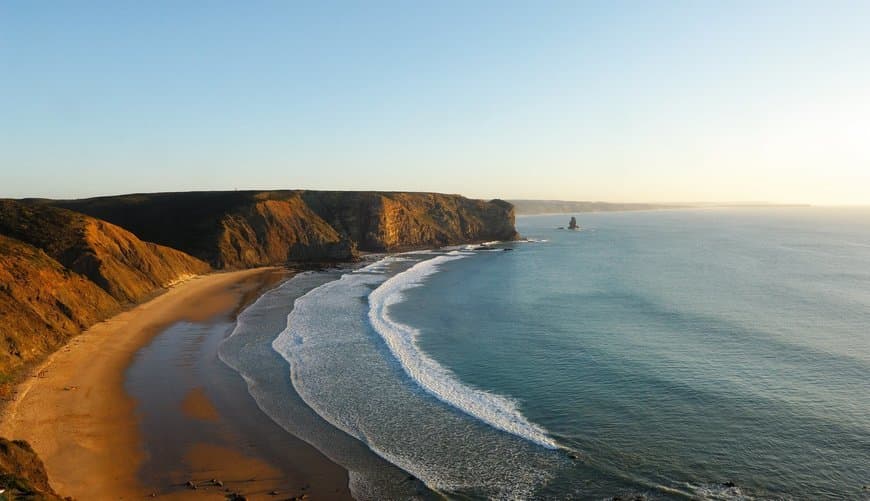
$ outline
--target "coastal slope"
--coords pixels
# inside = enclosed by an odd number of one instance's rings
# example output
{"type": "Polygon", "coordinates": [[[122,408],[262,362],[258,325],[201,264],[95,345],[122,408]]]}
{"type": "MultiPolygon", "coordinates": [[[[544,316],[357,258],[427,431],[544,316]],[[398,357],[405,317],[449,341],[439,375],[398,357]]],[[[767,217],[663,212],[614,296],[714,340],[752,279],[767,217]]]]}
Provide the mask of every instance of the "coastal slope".
{"type": "Polygon", "coordinates": [[[462,196],[432,193],[378,192],[309,192],[301,192],[302,197],[313,210],[343,235],[352,240],[362,250],[373,252],[388,252],[490,240],[514,240],[519,236],[514,227],[515,217],[512,204],[499,200],[484,201],[466,198],[462,196]]]}
{"type": "Polygon", "coordinates": [[[62,498],[58,496],[49,484],[46,471],[42,462],[27,442],[18,440],[12,441],[0,438],[0,488],[5,495],[2,499],[7,499],[9,495],[14,499],[24,499],[36,501],[61,501],[62,498]]]}
{"type": "MultiPolygon", "coordinates": [[[[513,205],[499,200],[485,201],[434,193],[284,191],[202,192],[127,195],[79,200],[0,200],[0,392],[8,398],[13,384],[31,367],[85,330],[100,339],[87,342],[94,350],[89,358],[104,369],[91,383],[98,386],[110,373],[113,387],[120,388],[125,364],[134,351],[153,332],[153,311],[145,317],[137,335],[117,322],[115,315],[131,305],[145,302],[179,281],[217,269],[228,270],[307,262],[334,262],[355,260],[360,252],[389,252],[494,240],[516,240],[513,205]],[[117,332],[111,337],[97,335],[107,331],[117,332]],[[112,321],[95,325],[113,316],[112,321]]],[[[29,446],[23,442],[3,442],[10,453],[0,464],[0,476],[25,474],[15,490],[53,499],[54,494],[29,446]]],[[[80,401],[50,385],[45,396],[37,392],[39,378],[21,384],[25,389],[6,406],[7,432],[20,437],[15,411],[32,413],[33,422],[42,422],[41,410],[19,404],[24,395],[43,403],[59,397],[57,412],[79,413],[80,401]]],[[[61,473],[75,470],[77,452],[68,464],[61,452],[75,433],[54,434],[50,428],[34,446],[59,476],[59,486],[70,489],[71,477],[61,473]]],[[[134,437],[134,432],[109,431],[119,411],[112,406],[97,409],[107,417],[105,422],[87,422],[96,427],[75,440],[108,435],[134,437]]],[[[204,283],[235,284],[235,274],[221,274],[204,283]]],[[[171,311],[177,310],[170,293],[160,297],[171,311]]],[[[122,466],[100,463],[100,472],[113,472],[122,466]]],[[[50,359],[54,372],[68,350],[50,359]]],[[[108,400],[127,410],[130,404],[120,397],[108,400]]],[[[85,387],[84,383],[73,385],[71,375],[62,381],[71,388],[85,387]]],[[[81,365],[69,365],[69,375],[78,374],[81,365]]]]}
{"type": "Polygon", "coordinates": [[[0,380],[5,379],[19,367],[46,354],[82,330],[132,304],[140,303],[176,282],[217,269],[241,269],[298,262],[332,262],[354,260],[360,252],[390,252],[448,245],[517,238],[512,204],[499,200],[486,201],[435,193],[311,191],[287,190],[280,191],[204,192],[137,194],[77,200],[0,200],[0,319],[3,323],[0,344],[0,380]]]}
{"type": "Polygon", "coordinates": [[[89,326],[119,311],[120,307],[118,301],[97,285],[83,276],[68,269],[40,249],[6,236],[0,235],[0,332],[0,377],[7,381],[10,374],[23,365],[52,351],[89,326]]]}
{"type": "Polygon", "coordinates": [[[41,205],[31,205],[9,200],[0,200],[0,339],[0,374],[4,380],[20,367],[49,353],[86,328],[118,312],[126,305],[143,301],[162,289],[188,277],[209,272],[210,268],[206,263],[174,249],[140,240],[135,235],[110,223],[64,209],[41,205]]]}
{"type": "Polygon", "coordinates": [[[280,190],[276,191],[250,191],[137,194],[66,201],[40,201],[40,203],[69,209],[111,222],[132,232],[141,238],[181,250],[208,262],[216,268],[229,269],[303,262],[347,261],[355,258],[358,251],[377,252],[405,250],[490,240],[510,240],[516,238],[513,207],[508,202],[472,200],[461,196],[431,193],[280,190]]]}
{"type": "Polygon", "coordinates": [[[207,264],[180,251],[164,246],[142,241],[135,235],[113,224],[78,213],[45,205],[31,205],[3,199],[0,203],[0,233],[40,249],[71,271],[83,275],[122,303],[136,303],[148,297],[156,290],[170,285],[184,278],[208,272],[210,268],[207,264]]]}

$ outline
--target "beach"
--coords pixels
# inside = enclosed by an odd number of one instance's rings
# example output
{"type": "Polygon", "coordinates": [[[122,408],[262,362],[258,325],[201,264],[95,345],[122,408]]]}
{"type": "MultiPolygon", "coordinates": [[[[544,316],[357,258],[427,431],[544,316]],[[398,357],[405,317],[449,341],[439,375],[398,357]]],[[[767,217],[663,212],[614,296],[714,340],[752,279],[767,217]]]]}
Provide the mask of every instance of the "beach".
{"type": "Polygon", "coordinates": [[[29,441],[44,462],[52,485],[60,494],[80,499],[135,499],[144,497],[224,499],[231,491],[253,499],[309,495],[317,499],[348,499],[347,472],[298,439],[282,431],[257,409],[240,377],[217,360],[216,349],[233,325],[237,314],[264,292],[286,279],[290,274],[282,268],[261,268],[195,277],[177,285],[153,299],[95,325],[39,364],[17,389],[15,397],[5,407],[0,418],[0,435],[29,441]],[[205,354],[193,371],[190,362],[190,349],[205,354]],[[161,395],[184,389],[177,402],[161,395]],[[162,357],[147,357],[157,346],[165,349],[162,357]]]}

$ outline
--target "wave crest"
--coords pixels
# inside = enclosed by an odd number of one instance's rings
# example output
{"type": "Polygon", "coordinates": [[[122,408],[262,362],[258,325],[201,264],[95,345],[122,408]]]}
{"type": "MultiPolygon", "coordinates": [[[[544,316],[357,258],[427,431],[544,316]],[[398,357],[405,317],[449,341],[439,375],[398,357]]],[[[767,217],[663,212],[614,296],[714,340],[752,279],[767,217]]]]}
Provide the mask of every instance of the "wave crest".
{"type": "Polygon", "coordinates": [[[383,338],[391,352],[411,379],[427,392],[453,407],[482,421],[495,428],[520,437],[550,449],[559,447],[542,427],[528,421],[519,410],[517,403],[509,398],[465,385],[449,370],[427,355],[416,343],[419,330],[395,320],[389,316],[389,307],[404,300],[403,291],[422,285],[423,279],[437,272],[440,264],[467,257],[466,253],[451,253],[420,262],[387,280],[370,294],[368,318],[375,331],[383,338]]]}

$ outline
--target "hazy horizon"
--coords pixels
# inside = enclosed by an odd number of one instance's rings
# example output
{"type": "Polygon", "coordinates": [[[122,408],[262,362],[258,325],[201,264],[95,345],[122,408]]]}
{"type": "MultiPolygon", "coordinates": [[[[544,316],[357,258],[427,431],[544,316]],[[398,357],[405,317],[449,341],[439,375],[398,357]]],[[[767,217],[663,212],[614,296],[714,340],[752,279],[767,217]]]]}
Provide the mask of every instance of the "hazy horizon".
{"type": "Polygon", "coordinates": [[[705,206],[730,206],[737,207],[742,206],[753,207],[802,206],[822,208],[826,207],[859,208],[870,207],[870,203],[814,204],[800,201],[790,202],[777,202],[765,200],[687,200],[683,201],[663,200],[637,201],[633,200],[569,199],[550,199],[540,198],[536,199],[498,196],[492,197],[476,197],[462,193],[439,192],[430,190],[413,190],[347,189],[313,188],[265,187],[261,188],[249,188],[237,189],[219,188],[200,190],[196,189],[180,190],[138,191],[95,194],[78,197],[56,197],[35,195],[13,196],[0,196],[0,199],[45,199],[68,200],[107,197],[146,194],[194,192],[211,191],[289,191],[300,190],[323,191],[366,191],[423,193],[428,192],[449,194],[489,200],[494,199],[500,199],[512,202],[522,201],[533,202],[576,203],[599,203],[615,205],[683,205],[687,207],[703,208],[705,206]]]}
{"type": "Polygon", "coordinates": [[[870,121],[869,4],[858,2],[734,2],[722,5],[669,2],[551,3],[544,5],[499,2],[419,4],[280,3],[58,2],[49,6],[14,0],[0,5],[0,147],[0,197],[76,198],[139,192],[252,189],[305,189],[433,191],[485,198],[643,203],[754,202],[835,205],[870,205],[870,121]]]}

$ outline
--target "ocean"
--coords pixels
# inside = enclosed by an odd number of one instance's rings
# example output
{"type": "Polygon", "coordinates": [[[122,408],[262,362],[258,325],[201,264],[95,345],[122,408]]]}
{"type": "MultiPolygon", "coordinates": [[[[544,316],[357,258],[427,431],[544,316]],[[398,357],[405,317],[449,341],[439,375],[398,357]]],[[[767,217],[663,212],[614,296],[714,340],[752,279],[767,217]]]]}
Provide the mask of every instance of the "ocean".
{"type": "Polygon", "coordinates": [[[651,499],[870,499],[870,233],[870,209],[799,208],[739,208],[577,214],[582,231],[564,230],[570,215],[518,217],[517,228],[526,240],[374,257],[357,268],[302,273],[262,297],[240,315],[234,331],[220,348],[221,359],[241,374],[259,407],[287,432],[304,439],[350,472],[350,490],[360,499],[452,498],[461,499],[601,499],[641,496],[651,499]]]}

